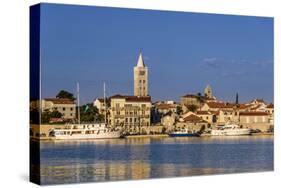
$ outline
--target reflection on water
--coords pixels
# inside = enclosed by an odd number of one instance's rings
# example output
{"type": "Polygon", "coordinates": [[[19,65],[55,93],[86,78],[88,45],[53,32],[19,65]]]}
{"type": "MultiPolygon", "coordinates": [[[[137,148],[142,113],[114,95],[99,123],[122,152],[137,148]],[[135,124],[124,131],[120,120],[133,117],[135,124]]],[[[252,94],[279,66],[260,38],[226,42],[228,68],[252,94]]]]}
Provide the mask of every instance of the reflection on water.
{"type": "Polygon", "coordinates": [[[47,184],[70,183],[78,182],[120,180],[184,176],[243,172],[266,171],[273,170],[273,136],[245,136],[241,137],[217,137],[195,138],[153,138],[119,139],[83,141],[63,141],[43,142],[40,147],[41,155],[41,184],[47,184]]]}

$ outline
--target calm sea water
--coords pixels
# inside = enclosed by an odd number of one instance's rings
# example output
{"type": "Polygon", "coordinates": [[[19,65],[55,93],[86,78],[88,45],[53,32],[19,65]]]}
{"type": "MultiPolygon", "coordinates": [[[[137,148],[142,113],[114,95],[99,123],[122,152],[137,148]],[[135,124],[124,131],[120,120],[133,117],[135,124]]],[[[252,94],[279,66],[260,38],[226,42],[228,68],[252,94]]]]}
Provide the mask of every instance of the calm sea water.
{"type": "Polygon", "coordinates": [[[64,183],[109,181],[138,179],[157,178],[185,176],[230,173],[246,172],[269,171],[273,170],[273,136],[242,136],[240,137],[215,137],[193,138],[141,138],[119,139],[100,140],[84,141],[61,141],[43,142],[40,147],[41,157],[41,167],[40,171],[42,184],[57,184],[64,183]]]}

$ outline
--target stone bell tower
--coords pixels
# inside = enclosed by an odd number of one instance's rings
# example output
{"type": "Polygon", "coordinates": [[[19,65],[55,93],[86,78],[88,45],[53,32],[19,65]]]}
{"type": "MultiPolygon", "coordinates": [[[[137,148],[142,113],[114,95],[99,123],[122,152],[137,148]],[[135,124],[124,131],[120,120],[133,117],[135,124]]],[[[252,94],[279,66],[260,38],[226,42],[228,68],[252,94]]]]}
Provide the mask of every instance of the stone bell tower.
{"type": "Polygon", "coordinates": [[[204,91],[205,96],[209,98],[213,98],[212,89],[210,86],[211,85],[207,85],[204,91]]]}
{"type": "Polygon", "coordinates": [[[145,65],[143,60],[142,53],[140,53],[139,56],[137,64],[134,68],[134,95],[137,96],[147,96],[148,94],[148,69],[145,65]]]}

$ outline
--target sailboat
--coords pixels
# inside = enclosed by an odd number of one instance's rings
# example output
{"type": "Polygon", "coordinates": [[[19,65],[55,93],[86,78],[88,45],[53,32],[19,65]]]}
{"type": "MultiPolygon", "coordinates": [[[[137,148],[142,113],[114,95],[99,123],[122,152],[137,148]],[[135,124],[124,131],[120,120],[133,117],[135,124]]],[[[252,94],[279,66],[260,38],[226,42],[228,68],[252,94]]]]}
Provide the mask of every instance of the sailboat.
{"type": "MultiPolygon", "coordinates": [[[[103,123],[93,123],[81,124],[80,121],[80,114],[79,87],[79,83],[77,83],[77,96],[78,116],[78,123],[76,124],[71,124],[67,125],[64,129],[59,129],[55,128],[51,131],[50,135],[56,140],[69,140],[90,139],[105,139],[116,138],[120,138],[122,134],[121,130],[117,130],[109,127],[107,123],[107,113],[105,113],[105,122],[103,123]]],[[[104,85],[104,96],[105,112],[107,112],[106,98],[105,93],[105,82],[104,85]]]]}

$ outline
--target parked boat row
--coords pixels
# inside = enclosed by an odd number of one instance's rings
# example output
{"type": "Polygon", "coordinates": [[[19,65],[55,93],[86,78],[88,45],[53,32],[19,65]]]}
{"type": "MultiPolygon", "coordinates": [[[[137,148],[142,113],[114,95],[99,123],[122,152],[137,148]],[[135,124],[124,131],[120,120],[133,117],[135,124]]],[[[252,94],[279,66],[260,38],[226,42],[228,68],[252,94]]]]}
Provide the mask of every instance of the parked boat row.
{"type": "MultiPolygon", "coordinates": [[[[228,125],[221,126],[216,129],[211,130],[210,135],[211,136],[234,136],[249,135],[251,134],[251,130],[247,128],[241,128],[239,125],[235,124],[226,124],[228,125]]],[[[182,130],[172,132],[168,135],[171,137],[197,137],[201,135],[201,133],[200,132],[190,131],[186,129],[182,129],[182,130]]]]}

